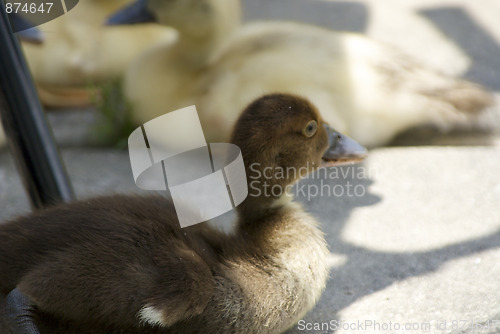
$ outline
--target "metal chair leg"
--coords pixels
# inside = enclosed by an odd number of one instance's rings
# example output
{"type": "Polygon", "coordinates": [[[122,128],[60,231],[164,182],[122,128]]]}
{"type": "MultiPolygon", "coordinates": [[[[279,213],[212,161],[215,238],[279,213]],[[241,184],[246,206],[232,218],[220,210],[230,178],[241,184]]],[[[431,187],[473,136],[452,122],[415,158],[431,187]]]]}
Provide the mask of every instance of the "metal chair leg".
{"type": "Polygon", "coordinates": [[[19,170],[33,207],[40,208],[61,202],[66,202],[75,198],[67,175],[62,163],[51,132],[41,106],[33,83],[18,43],[12,31],[2,2],[0,6],[0,63],[0,116],[19,170]]]}
{"type": "MultiPolygon", "coordinates": [[[[37,209],[62,202],[71,201],[74,197],[71,186],[38,98],[26,64],[18,43],[11,30],[3,2],[0,3],[0,62],[0,116],[18,168],[33,208],[37,209]]],[[[35,334],[40,333],[32,319],[33,307],[29,299],[15,288],[7,297],[5,322],[12,333],[35,334]]]]}

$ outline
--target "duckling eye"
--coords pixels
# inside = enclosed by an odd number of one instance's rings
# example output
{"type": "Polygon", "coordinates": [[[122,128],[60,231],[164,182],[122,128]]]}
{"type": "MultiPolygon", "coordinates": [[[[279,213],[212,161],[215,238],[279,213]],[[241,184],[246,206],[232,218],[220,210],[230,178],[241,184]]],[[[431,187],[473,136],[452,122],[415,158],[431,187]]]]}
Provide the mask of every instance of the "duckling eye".
{"type": "Polygon", "coordinates": [[[303,134],[307,137],[311,137],[316,133],[317,129],[317,122],[314,120],[310,120],[312,121],[309,121],[303,130],[303,134]]]}

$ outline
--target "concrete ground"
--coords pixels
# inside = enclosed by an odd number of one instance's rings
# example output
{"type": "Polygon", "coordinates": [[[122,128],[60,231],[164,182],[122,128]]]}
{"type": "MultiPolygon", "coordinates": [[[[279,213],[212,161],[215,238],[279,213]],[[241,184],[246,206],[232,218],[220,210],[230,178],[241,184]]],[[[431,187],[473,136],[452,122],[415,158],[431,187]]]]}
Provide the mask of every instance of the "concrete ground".
{"type": "MultiPolygon", "coordinates": [[[[298,197],[319,219],[333,255],[331,277],[319,304],[289,333],[500,333],[500,133],[481,134],[473,132],[442,135],[427,129],[419,129],[402,136],[390,147],[372,150],[365,164],[332,169],[325,175],[315,175],[298,186],[298,197]],[[313,194],[323,189],[323,196],[313,194]]],[[[308,0],[244,0],[245,19],[294,19],[342,30],[357,31],[398,46],[422,61],[445,72],[474,80],[500,93],[500,3],[496,0],[469,1],[465,0],[400,0],[330,1],[308,0]]],[[[81,125],[93,123],[93,111],[74,111],[50,115],[71,178],[79,198],[108,193],[138,191],[133,182],[127,152],[110,149],[97,149],[82,145],[88,128],[81,125]]],[[[0,154],[0,221],[29,211],[29,205],[9,154],[4,151],[0,154]]]]}

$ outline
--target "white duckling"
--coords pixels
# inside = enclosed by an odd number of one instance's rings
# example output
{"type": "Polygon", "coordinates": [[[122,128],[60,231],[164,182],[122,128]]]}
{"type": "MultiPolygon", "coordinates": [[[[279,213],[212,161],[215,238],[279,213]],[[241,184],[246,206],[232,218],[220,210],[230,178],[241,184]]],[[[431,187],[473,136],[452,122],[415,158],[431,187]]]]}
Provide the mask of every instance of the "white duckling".
{"type": "Polygon", "coordinates": [[[135,20],[134,14],[138,16],[155,16],[157,21],[175,28],[178,34],[175,43],[164,43],[148,50],[134,61],[125,73],[124,91],[133,108],[132,118],[136,123],[141,124],[170,110],[175,110],[194,103],[197,94],[198,84],[209,67],[209,62],[213,53],[227,37],[240,26],[241,12],[239,0],[185,0],[163,1],[159,0],[149,1],[139,0],[131,6],[125,8],[115,14],[108,20],[108,24],[114,25],[127,23],[135,20]]]}
{"type": "Polygon", "coordinates": [[[155,25],[146,25],[130,27],[108,27],[103,25],[105,18],[128,2],[128,0],[85,0],[79,2],[76,6],[65,14],[53,20],[39,26],[45,37],[44,43],[40,45],[22,44],[26,57],[34,79],[38,87],[41,100],[46,106],[76,106],[89,104],[92,100],[87,88],[90,84],[114,78],[121,76],[132,60],[147,48],[161,42],[172,41],[175,35],[172,29],[155,25]]]}
{"type": "Polygon", "coordinates": [[[179,39],[173,48],[157,48],[140,57],[132,64],[125,77],[125,93],[134,108],[133,118],[138,123],[143,123],[169,110],[195,103],[206,126],[205,132],[208,140],[226,140],[240,110],[250,101],[263,93],[278,92],[301,94],[320,107],[324,118],[366,146],[372,147],[385,144],[402,131],[422,124],[434,124],[445,127],[468,122],[483,109],[492,103],[492,96],[477,84],[446,76],[424,67],[417,62],[393,48],[353,33],[337,32],[305,24],[286,22],[253,23],[236,30],[234,10],[227,10],[229,6],[236,7],[238,1],[205,0],[174,0],[166,2],[159,0],[147,0],[140,3],[145,11],[149,11],[160,23],[179,29],[179,39]],[[228,37],[221,47],[221,37],[228,37]],[[235,31],[230,37],[230,27],[235,31]],[[198,43],[203,36],[203,43],[198,43]]]}
{"type": "Polygon", "coordinates": [[[180,228],[172,200],[159,196],[112,196],[73,203],[38,212],[0,225],[0,291],[4,296],[15,287],[33,301],[39,311],[35,320],[43,333],[220,333],[261,334],[282,332],[291,327],[314,306],[324,289],[328,274],[329,250],[315,219],[294,202],[285,190],[300,178],[315,170],[326,161],[355,161],[364,157],[367,151],[357,143],[335,131],[324,122],[315,107],[300,97],[274,94],[262,97],[248,106],[235,126],[232,142],[240,147],[243,157],[247,180],[253,182],[253,190],[238,208],[238,226],[234,234],[226,235],[204,223],[184,228],[180,228]],[[268,169],[275,170],[278,176],[269,176],[268,169]]]}

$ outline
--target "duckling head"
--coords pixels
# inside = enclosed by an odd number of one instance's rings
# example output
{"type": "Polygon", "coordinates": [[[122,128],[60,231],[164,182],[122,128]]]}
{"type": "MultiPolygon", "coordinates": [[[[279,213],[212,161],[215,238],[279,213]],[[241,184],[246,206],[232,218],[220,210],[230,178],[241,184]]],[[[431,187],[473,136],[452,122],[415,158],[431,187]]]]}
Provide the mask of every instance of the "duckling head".
{"type": "Polygon", "coordinates": [[[290,194],[291,186],[300,179],[318,168],[359,161],[365,157],[367,152],[365,148],[346,136],[335,130],[323,120],[318,111],[310,102],[303,98],[297,96],[284,94],[272,94],[261,97],[250,104],[244,111],[235,125],[232,137],[232,142],[240,147],[244,159],[249,189],[249,194],[240,210],[250,209],[255,212],[256,207],[265,209],[284,203],[292,199],[290,194]]]}
{"type": "Polygon", "coordinates": [[[236,27],[240,24],[241,18],[241,10],[239,0],[138,0],[131,5],[126,7],[115,13],[107,20],[107,25],[139,23],[143,23],[155,21],[163,25],[174,27],[181,33],[196,38],[208,37],[209,35],[226,36],[236,27]]]}

